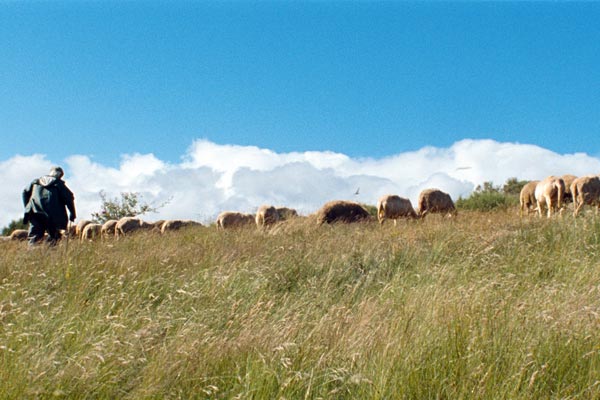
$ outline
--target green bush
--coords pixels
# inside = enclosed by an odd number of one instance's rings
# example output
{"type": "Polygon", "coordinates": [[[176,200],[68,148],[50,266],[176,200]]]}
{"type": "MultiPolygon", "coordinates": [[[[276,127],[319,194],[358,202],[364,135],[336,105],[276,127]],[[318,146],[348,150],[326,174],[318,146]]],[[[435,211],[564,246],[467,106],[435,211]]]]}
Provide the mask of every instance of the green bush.
{"type": "Polygon", "coordinates": [[[377,207],[373,205],[362,203],[361,204],[368,212],[371,216],[376,217],[377,217],[377,207]]]}
{"type": "Polygon", "coordinates": [[[92,213],[92,219],[94,222],[103,223],[109,220],[118,220],[124,217],[134,217],[151,212],[156,212],[162,207],[168,203],[168,201],[156,207],[144,202],[140,193],[132,192],[122,192],[120,198],[108,199],[105,192],[101,191],[99,194],[102,200],[101,211],[92,213]]]}
{"type": "Polygon", "coordinates": [[[519,201],[518,197],[521,189],[527,181],[519,181],[515,178],[509,178],[503,187],[493,185],[493,182],[489,181],[477,186],[474,192],[468,198],[459,198],[456,203],[457,209],[476,211],[482,211],[503,210],[518,205],[519,201]]]}
{"type": "Polygon", "coordinates": [[[459,209],[475,211],[489,211],[497,209],[504,209],[518,205],[518,198],[515,196],[493,191],[487,191],[485,192],[474,192],[467,199],[459,198],[456,203],[456,207],[459,209]]]}

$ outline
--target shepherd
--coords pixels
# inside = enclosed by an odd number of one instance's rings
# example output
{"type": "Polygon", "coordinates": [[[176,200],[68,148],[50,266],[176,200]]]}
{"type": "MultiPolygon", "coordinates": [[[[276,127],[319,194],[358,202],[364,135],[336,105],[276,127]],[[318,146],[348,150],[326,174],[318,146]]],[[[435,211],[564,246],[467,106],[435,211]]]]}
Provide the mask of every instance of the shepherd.
{"type": "Polygon", "coordinates": [[[48,233],[47,242],[50,246],[56,245],[61,238],[61,230],[66,230],[69,219],[72,223],[76,217],[74,198],[72,191],[68,188],[62,179],[64,172],[62,168],[58,166],[54,166],[50,170],[49,174],[34,180],[24,190],[22,196],[25,209],[24,214],[24,223],[30,223],[28,234],[29,245],[32,246],[41,242],[46,232],[48,233]],[[67,219],[67,208],[69,212],[69,216],[67,219]]]}

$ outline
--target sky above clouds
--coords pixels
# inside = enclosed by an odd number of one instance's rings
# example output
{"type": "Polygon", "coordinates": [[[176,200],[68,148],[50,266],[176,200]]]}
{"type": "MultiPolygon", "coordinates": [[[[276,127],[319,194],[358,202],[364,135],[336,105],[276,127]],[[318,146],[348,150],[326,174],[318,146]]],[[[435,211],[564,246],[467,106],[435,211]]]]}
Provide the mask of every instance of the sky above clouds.
{"type": "Polygon", "coordinates": [[[101,190],[114,197],[125,191],[140,192],[149,203],[168,203],[155,218],[177,217],[209,220],[225,208],[251,211],[264,202],[293,206],[307,214],[334,197],[374,204],[381,193],[396,193],[415,200],[419,189],[435,185],[457,196],[466,195],[485,180],[501,184],[508,178],[530,179],[565,173],[580,175],[600,172],[600,2],[214,2],[176,1],[94,2],[82,1],[0,2],[0,164],[5,184],[0,189],[0,227],[21,215],[20,192],[30,181],[57,163],[66,168],[66,181],[76,195],[81,218],[99,209],[101,190]]]}

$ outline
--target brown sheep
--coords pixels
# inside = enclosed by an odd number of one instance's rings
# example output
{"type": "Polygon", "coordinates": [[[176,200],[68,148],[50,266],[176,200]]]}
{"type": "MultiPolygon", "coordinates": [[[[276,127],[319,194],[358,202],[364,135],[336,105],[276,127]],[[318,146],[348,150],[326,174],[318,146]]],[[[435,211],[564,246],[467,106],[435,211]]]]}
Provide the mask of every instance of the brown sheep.
{"type": "Polygon", "coordinates": [[[167,220],[158,220],[149,224],[152,225],[150,228],[151,231],[157,233],[161,233],[162,231],[162,227],[166,221],[167,220]]]}
{"type": "Polygon", "coordinates": [[[256,225],[260,228],[266,227],[274,224],[280,220],[279,215],[275,207],[266,205],[263,205],[258,208],[255,218],[256,225]]]}
{"type": "Polygon", "coordinates": [[[83,243],[83,241],[88,240],[92,240],[100,237],[103,225],[101,224],[95,223],[91,223],[84,226],[80,239],[83,243]]]}
{"type": "Polygon", "coordinates": [[[68,238],[72,238],[76,237],[76,234],[77,224],[75,224],[71,222],[69,222],[67,228],[63,233],[63,236],[68,238]]]}
{"type": "Polygon", "coordinates": [[[598,213],[600,206],[600,177],[596,176],[585,176],[576,179],[572,182],[570,190],[571,190],[573,196],[574,210],[574,216],[578,215],[584,205],[596,206],[596,213],[598,213]]]}
{"type": "Polygon", "coordinates": [[[220,213],[217,218],[216,223],[217,229],[221,229],[238,228],[255,224],[255,216],[251,214],[247,214],[238,212],[225,211],[220,213]]]}
{"type": "Polygon", "coordinates": [[[116,224],[117,226],[118,221],[116,220],[107,220],[102,226],[101,233],[102,237],[106,237],[115,236],[116,224]]]}
{"type": "Polygon", "coordinates": [[[93,222],[89,220],[80,220],[77,224],[75,228],[75,236],[79,238],[81,238],[82,233],[85,226],[93,222]]]}
{"type": "Polygon", "coordinates": [[[561,177],[565,185],[565,191],[563,197],[563,201],[564,203],[568,203],[573,202],[573,197],[571,191],[571,186],[573,182],[577,178],[575,175],[567,174],[561,177]]]}
{"type": "Polygon", "coordinates": [[[297,217],[298,215],[297,211],[294,209],[289,208],[285,207],[277,207],[276,209],[279,216],[279,220],[288,220],[288,219],[297,217]]]}
{"type": "Polygon", "coordinates": [[[349,223],[371,220],[371,216],[367,210],[360,204],[354,202],[337,200],[335,201],[331,201],[322,206],[320,210],[317,213],[317,224],[340,222],[349,223]]]}
{"type": "Polygon", "coordinates": [[[556,212],[560,210],[562,206],[562,199],[564,194],[565,188],[564,182],[561,178],[553,176],[549,176],[536,185],[535,195],[538,214],[541,218],[545,206],[547,209],[547,217],[550,218],[553,212],[556,212]]]}
{"type": "Polygon", "coordinates": [[[453,216],[457,216],[457,210],[449,194],[437,189],[425,189],[420,193],[418,201],[418,212],[420,217],[423,218],[428,214],[437,213],[453,216]]]}
{"type": "Polygon", "coordinates": [[[519,198],[520,202],[520,215],[521,217],[526,209],[528,214],[532,211],[535,211],[536,202],[535,195],[535,189],[539,181],[537,180],[533,180],[524,185],[521,190],[519,198]]]}
{"type": "Polygon", "coordinates": [[[115,236],[118,237],[140,230],[150,230],[155,226],[140,219],[135,217],[124,217],[119,219],[116,225],[115,230],[115,236]]]}
{"type": "Polygon", "coordinates": [[[198,222],[190,220],[167,220],[162,223],[162,225],[160,229],[161,233],[165,233],[165,232],[178,230],[185,227],[194,226],[200,226],[202,225],[198,222]]]}
{"type": "Polygon", "coordinates": [[[394,226],[396,226],[397,219],[401,217],[408,218],[417,218],[417,215],[409,199],[403,198],[396,195],[384,195],[379,200],[377,204],[377,216],[380,224],[383,224],[386,218],[394,220],[394,226]]]}
{"type": "Polygon", "coordinates": [[[27,240],[28,236],[28,230],[22,229],[14,229],[9,236],[10,240],[18,241],[22,241],[27,240]]]}

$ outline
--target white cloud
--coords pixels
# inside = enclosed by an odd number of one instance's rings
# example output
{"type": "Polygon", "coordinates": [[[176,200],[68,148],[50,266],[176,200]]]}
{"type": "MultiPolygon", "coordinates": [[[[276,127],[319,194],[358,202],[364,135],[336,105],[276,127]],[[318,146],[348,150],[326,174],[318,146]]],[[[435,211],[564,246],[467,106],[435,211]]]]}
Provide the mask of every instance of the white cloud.
{"type": "MultiPolygon", "coordinates": [[[[260,204],[272,204],[293,207],[306,214],[313,212],[328,200],[345,199],[374,204],[382,194],[393,193],[410,198],[414,205],[421,189],[436,187],[448,192],[454,198],[468,195],[477,185],[489,180],[500,185],[512,176],[521,179],[538,179],[551,175],[573,174],[577,176],[600,172],[600,159],[582,153],[561,155],[537,146],[517,143],[501,143],[491,140],[462,140],[447,148],[428,147],[379,159],[353,159],[343,154],[328,152],[303,152],[280,153],[252,146],[220,145],[201,138],[193,142],[181,163],[173,164],[158,159],[152,154],[123,154],[119,168],[107,167],[84,155],[73,155],[64,160],[65,180],[75,194],[79,218],[88,218],[100,208],[99,192],[104,191],[109,198],[118,198],[121,192],[139,192],[145,202],[157,206],[166,203],[157,214],[147,215],[146,219],[189,218],[209,223],[222,210],[254,211],[260,204]]],[[[21,191],[31,180],[46,173],[58,160],[49,160],[43,155],[36,154],[29,156],[18,155],[0,162],[4,184],[0,189],[0,227],[22,215],[21,191]]]]}
{"type": "Polygon", "coordinates": [[[22,217],[23,210],[22,195],[23,189],[34,179],[48,172],[53,164],[42,155],[36,154],[29,156],[25,156],[17,155],[5,161],[0,161],[0,171],[2,171],[2,184],[0,188],[0,227],[6,226],[11,221],[22,217]]]}

